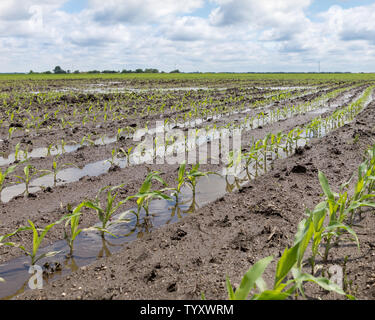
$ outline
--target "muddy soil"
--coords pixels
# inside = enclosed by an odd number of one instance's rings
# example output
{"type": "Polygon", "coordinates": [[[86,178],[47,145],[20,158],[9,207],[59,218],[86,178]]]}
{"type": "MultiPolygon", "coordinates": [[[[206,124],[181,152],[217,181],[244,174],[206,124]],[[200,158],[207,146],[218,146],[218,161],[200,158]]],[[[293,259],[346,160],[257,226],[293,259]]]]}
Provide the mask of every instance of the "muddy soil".
{"type": "MultiPolygon", "coordinates": [[[[143,128],[147,122],[168,118],[174,118],[192,110],[195,103],[207,97],[213,98],[214,103],[206,105],[208,109],[223,105],[227,107],[236,107],[239,103],[224,100],[229,93],[234,98],[245,97],[241,101],[247,109],[255,102],[261,100],[266,96],[274,94],[276,90],[251,88],[245,89],[234,88],[221,91],[214,90],[192,91],[187,92],[174,91],[165,93],[158,99],[148,100],[149,92],[134,94],[130,96],[125,94],[114,95],[110,94],[95,95],[91,94],[79,94],[75,96],[65,95],[47,105],[42,106],[36,101],[32,101],[32,109],[36,110],[48,108],[47,112],[51,114],[63,107],[69,108],[62,111],[65,120],[76,121],[71,128],[68,124],[65,129],[61,129],[57,120],[51,118],[42,123],[39,132],[31,128],[27,133],[18,119],[10,122],[8,116],[2,116],[5,125],[0,128],[0,138],[5,141],[0,141],[0,152],[8,153],[12,151],[17,143],[21,142],[21,150],[41,147],[45,147],[52,143],[57,145],[63,138],[65,142],[74,141],[79,143],[84,136],[90,135],[94,138],[100,138],[103,134],[116,136],[118,128],[132,127],[143,128]],[[92,104],[104,108],[105,103],[113,99],[118,102],[118,111],[131,115],[135,109],[140,110],[152,104],[166,104],[165,113],[148,116],[131,116],[127,119],[96,123],[89,121],[84,125],[80,123],[86,112],[81,116],[71,117],[72,110],[79,104],[78,110],[88,109],[92,104]],[[178,111],[171,111],[168,107],[178,104],[181,100],[185,101],[186,108],[178,111]],[[10,143],[8,139],[8,129],[12,126],[16,129],[10,143]],[[46,128],[52,125],[51,129],[46,128]],[[168,98],[164,100],[167,94],[168,98]]],[[[327,90],[325,89],[313,94],[307,94],[303,97],[288,99],[274,105],[281,106],[285,104],[299,103],[339,88],[349,87],[354,83],[346,83],[338,86],[333,86],[327,90]]],[[[34,117],[42,117],[46,113],[41,111],[33,113],[34,117]]],[[[300,90],[292,90],[293,95],[302,91],[300,90]]]]}
{"type": "MultiPolygon", "coordinates": [[[[208,299],[226,299],[225,276],[226,274],[237,287],[241,277],[253,263],[262,258],[271,255],[278,258],[286,246],[293,244],[293,236],[306,208],[313,208],[319,201],[322,193],[317,177],[318,169],[326,174],[333,189],[337,190],[340,184],[348,180],[362,160],[363,153],[369,145],[374,143],[375,131],[373,120],[375,116],[375,104],[371,103],[353,123],[346,125],[323,138],[312,142],[301,154],[276,162],[274,170],[256,179],[238,192],[229,194],[206,206],[175,224],[163,227],[127,245],[119,252],[110,257],[99,260],[93,264],[48,285],[42,291],[29,291],[19,296],[18,299],[200,299],[200,295],[203,291],[208,299]],[[305,170],[294,170],[298,166],[305,170]]],[[[343,265],[345,256],[348,256],[346,267],[349,290],[359,299],[374,299],[375,246],[373,244],[375,218],[372,210],[364,211],[356,229],[361,245],[359,253],[355,246],[344,243],[331,251],[328,263],[343,265]]],[[[309,287],[305,290],[308,296],[325,299],[340,299],[314,287],[309,287]]],[[[265,273],[265,280],[270,285],[275,266],[273,262],[265,273]]],[[[138,174],[142,176],[141,170],[134,170],[138,174]]],[[[101,185],[106,182],[101,177],[101,185]]]]}
{"type": "MultiPolygon", "coordinates": [[[[163,227],[142,239],[127,245],[124,249],[110,257],[99,261],[49,285],[41,291],[29,291],[17,298],[22,299],[200,299],[200,293],[204,292],[208,299],[226,299],[225,274],[229,277],[237,287],[241,277],[253,263],[262,258],[271,255],[277,258],[285,247],[293,243],[293,236],[306,208],[313,208],[318,202],[322,193],[317,177],[318,170],[325,172],[333,189],[337,190],[340,184],[349,179],[361,161],[363,153],[370,144],[374,143],[375,133],[374,122],[370,119],[375,119],[375,103],[373,103],[358,116],[356,121],[333,132],[324,138],[313,142],[300,154],[278,162],[273,171],[255,180],[238,192],[227,195],[175,224],[163,227]],[[304,173],[294,173],[296,165],[305,167],[304,173]],[[357,142],[354,138],[357,134],[361,137],[357,142]]],[[[375,299],[374,277],[375,267],[375,248],[373,241],[375,234],[375,220],[374,211],[369,210],[363,213],[356,229],[361,245],[359,253],[354,245],[340,245],[331,252],[328,264],[343,264],[345,256],[348,256],[346,267],[349,289],[358,299],[375,299]]],[[[306,292],[308,296],[325,299],[341,298],[309,286],[306,292]]],[[[275,265],[271,264],[265,275],[265,280],[271,285],[270,281],[275,265]]]]}
{"type": "MultiPolygon", "coordinates": [[[[203,291],[208,299],[226,299],[225,274],[238,286],[241,277],[251,264],[264,257],[272,254],[276,259],[287,245],[292,244],[298,222],[302,219],[305,208],[313,208],[320,199],[321,191],[317,177],[318,170],[325,172],[333,186],[337,189],[340,184],[349,179],[362,159],[363,151],[374,142],[375,130],[374,126],[375,104],[371,103],[351,124],[333,132],[323,139],[314,141],[299,154],[284,160],[277,161],[272,171],[256,179],[238,192],[229,194],[185,217],[175,224],[164,226],[127,245],[110,257],[101,259],[91,265],[81,268],[76,272],[46,285],[42,291],[29,291],[16,298],[21,299],[198,299],[203,291]]],[[[106,185],[126,184],[119,192],[122,198],[136,193],[150,169],[165,173],[161,176],[174,187],[179,165],[140,165],[109,172],[98,177],[84,177],[77,182],[46,189],[26,198],[19,196],[4,204],[0,204],[0,235],[13,231],[29,219],[41,227],[53,222],[68,213],[67,204],[74,206],[86,199],[93,199],[100,188],[106,185]]],[[[374,223],[373,213],[365,212],[358,224],[357,231],[361,245],[361,252],[357,251],[355,246],[345,244],[333,249],[328,264],[343,264],[347,255],[346,269],[348,273],[348,290],[360,299],[375,299],[375,258],[375,248],[372,244],[374,223]]],[[[262,138],[269,132],[288,131],[296,126],[308,123],[316,115],[308,113],[247,132],[243,135],[243,145],[245,150],[252,138],[262,138]]],[[[61,160],[81,165],[109,158],[113,145],[88,147],[64,155],[61,160]]],[[[43,246],[63,238],[63,225],[58,225],[48,233],[43,246]]],[[[0,247],[0,264],[20,255],[19,249],[0,247]]],[[[90,227],[99,219],[91,212],[82,215],[81,227],[90,227]]],[[[307,293],[315,298],[333,298],[315,287],[307,287],[307,293]]],[[[32,159],[30,163],[44,169],[50,166],[51,157],[42,159],[32,159]]],[[[267,270],[265,280],[269,283],[276,264],[272,263],[267,270]]],[[[202,170],[220,171],[220,165],[201,165],[202,170]]],[[[31,140],[45,147],[45,138],[39,134],[31,140]]],[[[351,90],[353,100],[362,92],[363,88],[351,90]]],[[[22,234],[22,242],[32,242],[31,236],[22,234]]],[[[67,131],[57,130],[57,136],[66,138],[67,131]]],[[[135,201],[130,201],[123,208],[134,207],[135,201]]],[[[348,83],[335,83],[336,87],[350,86],[348,83]]],[[[130,142],[124,140],[119,146],[128,147],[130,142]]],[[[107,128],[97,128],[101,132],[108,132],[107,128]]],[[[323,93],[311,94],[311,98],[323,93]]],[[[325,85],[325,89],[333,87],[325,85]]]]}
{"type": "MultiPolygon", "coordinates": [[[[58,157],[58,164],[73,163],[81,168],[90,163],[101,160],[106,160],[111,158],[111,153],[114,148],[127,150],[129,147],[133,147],[137,144],[132,139],[122,139],[118,142],[109,143],[105,145],[95,145],[94,147],[86,146],[79,147],[76,151],[71,152],[67,152],[58,157]]],[[[297,122],[290,119],[281,121],[280,124],[274,124],[274,128],[270,125],[263,126],[256,131],[257,135],[252,135],[249,136],[257,139],[268,130],[272,129],[273,133],[280,130],[283,131],[290,128],[287,123],[295,124],[305,124],[306,118],[310,119],[314,117],[314,114],[293,117],[297,122]],[[259,130],[263,127],[265,130],[259,130]]],[[[208,123],[212,126],[213,122],[219,126],[223,126],[228,123],[234,123],[238,122],[247,115],[250,117],[263,109],[256,108],[252,110],[247,111],[249,112],[229,116],[225,116],[219,121],[215,122],[209,121],[197,126],[196,124],[195,128],[204,128],[208,123]]],[[[361,86],[342,93],[335,98],[330,99],[325,105],[334,105],[343,106],[344,102],[343,97],[347,94],[351,95],[347,101],[351,101],[360,95],[365,87],[361,86]]],[[[271,105],[270,109],[277,107],[296,105],[310,100],[326,93],[322,91],[317,93],[309,94],[304,97],[283,101],[277,104],[271,105]]],[[[32,158],[30,162],[36,169],[51,169],[54,156],[46,156],[48,157],[32,158]]],[[[14,173],[22,176],[23,166],[19,166],[14,173]]],[[[64,131],[60,132],[61,137],[73,136],[69,129],[68,135],[64,131]]],[[[10,183],[16,180],[15,178],[6,180],[10,183]]],[[[49,142],[44,142],[44,148],[49,142]]],[[[108,130],[101,129],[108,134],[108,130]]],[[[35,139],[40,143],[39,139],[35,139]]],[[[247,139],[249,134],[247,132],[247,139]]],[[[192,125],[194,126],[194,121],[192,125]]]]}
{"type": "MultiPolygon", "coordinates": [[[[94,199],[98,190],[102,187],[108,185],[116,186],[124,183],[125,185],[120,192],[122,199],[137,192],[147,174],[148,170],[155,170],[163,173],[162,177],[170,185],[174,187],[178,166],[165,164],[166,165],[140,165],[128,167],[121,170],[111,171],[99,176],[86,176],[77,181],[39,191],[26,198],[22,195],[17,196],[8,202],[0,205],[1,219],[0,234],[6,234],[26,224],[28,218],[40,227],[58,220],[68,212],[66,208],[69,204],[74,207],[86,199],[94,199]],[[27,209],[32,205],[33,211],[27,209]]],[[[248,148],[252,139],[262,139],[267,133],[287,132],[298,125],[302,126],[317,116],[311,113],[306,113],[289,119],[260,127],[256,129],[244,132],[242,136],[242,146],[244,151],[248,148]]],[[[79,166],[98,161],[103,161],[109,157],[113,146],[100,146],[96,147],[86,147],[76,152],[66,154],[60,159],[59,163],[71,162],[79,166]]],[[[63,225],[57,225],[47,234],[44,243],[46,245],[63,238],[63,225]]],[[[0,248],[0,263],[20,255],[20,250],[13,248],[0,248]]],[[[85,210],[92,213],[82,215],[81,227],[89,227],[99,220],[90,210],[85,210]]],[[[32,159],[30,163],[40,169],[50,168],[52,159],[51,157],[43,159],[32,159]]],[[[200,166],[203,171],[220,171],[221,165],[208,164],[200,166]]],[[[130,201],[123,206],[124,210],[135,206],[135,201],[130,201]]],[[[31,241],[31,234],[22,236],[23,242],[26,238],[31,241]]],[[[22,174],[23,166],[16,170],[16,174],[22,174]]],[[[354,99],[363,91],[356,89],[354,99]]],[[[129,147],[129,142],[121,143],[121,147],[129,147]]],[[[13,176],[7,181],[16,181],[13,176]]]]}

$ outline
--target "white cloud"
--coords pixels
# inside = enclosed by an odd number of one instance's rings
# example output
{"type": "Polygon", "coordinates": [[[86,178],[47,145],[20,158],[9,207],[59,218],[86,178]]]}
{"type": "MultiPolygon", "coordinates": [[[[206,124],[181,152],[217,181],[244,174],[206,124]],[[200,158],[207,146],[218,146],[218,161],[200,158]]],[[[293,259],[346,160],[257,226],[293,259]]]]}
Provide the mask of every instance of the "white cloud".
{"type": "Polygon", "coordinates": [[[114,23],[124,23],[141,24],[153,22],[154,23],[160,23],[165,18],[171,15],[182,13],[188,13],[204,5],[204,0],[165,0],[161,1],[157,0],[145,0],[141,1],[137,0],[129,0],[125,1],[121,0],[108,0],[104,2],[101,0],[90,0],[89,3],[91,12],[95,20],[100,22],[113,24],[114,23]]]}
{"type": "Polygon", "coordinates": [[[253,0],[211,0],[215,7],[207,19],[194,13],[204,6],[204,0],[147,0],[143,1],[129,0],[89,0],[88,7],[78,13],[69,13],[62,11],[61,7],[68,0],[28,0],[22,1],[0,0],[0,72],[13,71],[43,70],[51,69],[58,64],[67,69],[112,69],[153,67],[167,71],[176,68],[187,71],[301,71],[317,70],[317,60],[322,60],[323,70],[330,71],[341,70],[366,71],[375,70],[374,56],[375,52],[375,4],[347,9],[337,6],[332,7],[312,20],[306,13],[312,0],[257,1],[253,0]]]}

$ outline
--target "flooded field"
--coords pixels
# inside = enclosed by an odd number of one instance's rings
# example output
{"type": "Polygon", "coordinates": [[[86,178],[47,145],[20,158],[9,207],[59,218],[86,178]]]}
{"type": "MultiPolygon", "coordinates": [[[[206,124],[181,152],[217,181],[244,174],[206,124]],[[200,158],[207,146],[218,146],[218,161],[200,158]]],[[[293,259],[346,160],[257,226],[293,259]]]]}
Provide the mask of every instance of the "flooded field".
{"type": "MultiPolygon", "coordinates": [[[[365,251],[374,249],[370,244],[374,226],[371,178],[360,197],[356,196],[359,180],[357,172],[366,152],[374,143],[374,82],[370,80],[304,79],[241,79],[218,79],[168,81],[107,79],[93,80],[57,80],[0,82],[0,97],[3,103],[0,133],[0,197],[0,299],[34,299],[39,298],[98,299],[109,296],[118,299],[200,299],[201,292],[212,299],[226,298],[225,275],[238,282],[246,270],[259,260],[271,256],[275,258],[263,275],[270,286],[285,248],[295,248],[306,215],[325,199],[338,202],[335,213],[327,208],[327,222],[332,230],[317,243],[318,230],[312,231],[301,256],[293,267],[315,278],[304,289],[313,298],[329,298],[334,294],[343,298],[351,296],[373,299],[362,266],[375,267],[374,261],[366,261],[365,251]],[[344,265],[357,289],[348,282],[343,293],[334,286],[328,288],[315,280],[333,265],[344,265]],[[43,271],[43,289],[30,290],[31,266],[43,271]],[[322,172],[327,176],[332,190],[338,193],[345,181],[346,195],[330,194],[322,181],[322,172]]],[[[374,169],[370,158],[367,169],[369,178],[374,169]]]]}

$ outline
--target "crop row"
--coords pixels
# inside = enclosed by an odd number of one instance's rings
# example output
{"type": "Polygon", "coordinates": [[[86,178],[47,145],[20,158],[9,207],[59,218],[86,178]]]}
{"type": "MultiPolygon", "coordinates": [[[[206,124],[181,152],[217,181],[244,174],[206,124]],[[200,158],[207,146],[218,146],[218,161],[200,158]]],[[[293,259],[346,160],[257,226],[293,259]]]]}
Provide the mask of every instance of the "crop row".
{"type": "MultiPolygon", "coordinates": [[[[289,118],[295,115],[311,111],[318,108],[327,101],[337,96],[348,89],[338,89],[315,99],[304,104],[300,104],[272,109],[268,114],[263,111],[258,113],[253,116],[246,115],[241,123],[235,125],[229,124],[219,127],[215,124],[205,127],[206,131],[214,130],[224,128],[228,128],[232,129],[239,128],[243,128],[252,129],[267,123],[271,124],[278,121],[289,118]]],[[[29,152],[27,149],[20,152],[20,142],[15,147],[15,153],[7,156],[0,164],[9,164],[20,159],[22,153],[23,160],[29,157],[37,157],[62,154],[68,150],[73,151],[84,145],[90,145],[107,144],[120,141],[125,138],[132,139],[132,134],[136,129],[129,126],[117,130],[117,135],[114,137],[103,136],[99,139],[94,140],[91,134],[85,135],[81,140],[79,144],[72,145],[68,145],[66,141],[62,139],[60,145],[55,145],[51,144],[42,150],[39,148],[34,152],[29,152]]],[[[248,109],[240,111],[231,111],[227,113],[221,113],[218,111],[212,115],[207,115],[203,116],[197,112],[190,112],[182,115],[183,123],[179,122],[179,117],[165,117],[164,122],[164,130],[176,127],[180,128],[184,128],[193,126],[198,127],[203,125],[203,123],[213,119],[217,120],[225,116],[229,116],[238,113],[247,113],[248,109]]],[[[144,129],[148,130],[147,123],[144,129]]]]}
{"type": "MultiPolygon", "coordinates": [[[[293,296],[297,297],[300,295],[305,298],[304,283],[313,282],[325,290],[334,292],[343,295],[350,299],[355,299],[352,295],[345,293],[347,283],[342,287],[325,277],[315,277],[316,256],[321,256],[326,264],[330,249],[339,243],[345,235],[349,235],[349,240],[356,242],[359,250],[359,243],[356,233],[352,228],[355,217],[361,208],[366,207],[375,208],[374,196],[375,188],[375,143],[366,153],[365,160],[358,168],[357,181],[351,193],[348,188],[352,179],[341,185],[339,193],[332,192],[325,174],[319,171],[319,179],[325,198],[312,210],[306,210],[306,218],[299,222],[293,245],[286,248],[277,262],[272,289],[268,289],[262,275],[272,260],[272,256],[264,258],[255,263],[243,277],[239,287],[234,291],[228,276],[226,280],[228,295],[230,300],[245,300],[249,298],[253,300],[284,300],[293,296]],[[306,265],[311,265],[311,272],[304,271],[306,265]],[[310,248],[310,256],[306,258],[307,248],[310,248]]],[[[329,274],[329,270],[325,271],[329,274]]]]}

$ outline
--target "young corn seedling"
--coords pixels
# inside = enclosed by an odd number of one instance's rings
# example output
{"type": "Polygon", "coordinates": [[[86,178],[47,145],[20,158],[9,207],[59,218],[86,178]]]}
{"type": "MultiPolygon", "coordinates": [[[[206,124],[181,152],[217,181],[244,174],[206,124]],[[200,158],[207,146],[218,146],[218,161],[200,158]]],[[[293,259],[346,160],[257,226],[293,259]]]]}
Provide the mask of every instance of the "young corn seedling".
{"type": "Polygon", "coordinates": [[[195,197],[196,190],[196,186],[199,178],[205,176],[207,176],[211,174],[218,174],[214,172],[203,172],[199,171],[200,164],[199,163],[192,167],[193,168],[189,171],[187,171],[185,167],[183,172],[184,178],[184,185],[185,183],[188,184],[191,188],[193,193],[193,197],[195,197]]]}
{"type": "Polygon", "coordinates": [[[252,145],[250,151],[244,154],[245,160],[246,160],[245,164],[245,168],[248,179],[249,180],[253,179],[252,178],[257,176],[257,168],[255,168],[255,170],[254,174],[251,173],[250,166],[253,161],[255,161],[256,162],[258,158],[257,151],[255,151],[255,145],[252,145]]]}
{"type": "Polygon", "coordinates": [[[64,237],[68,244],[70,249],[70,255],[72,255],[73,251],[73,245],[74,241],[76,238],[83,230],[79,228],[80,219],[81,213],[81,209],[86,205],[85,202],[83,202],[75,208],[67,221],[66,220],[64,231],[64,237]],[[66,230],[69,226],[70,224],[69,232],[66,230]]]}
{"type": "Polygon", "coordinates": [[[46,257],[50,257],[54,256],[61,251],[52,251],[42,254],[38,256],[38,251],[43,239],[52,227],[66,219],[66,217],[64,217],[59,220],[49,225],[42,229],[37,229],[32,221],[28,220],[30,227],[25,227],[18,230],[22,231],[27,230],[31,230],[33,234],[32,249],[31,251],[27,250],[23,245],[11,242],[6,243],[6,245],[16,247],[22,250],[25,254],[31,258],[31,265],[35,265],[39,260],[46,257]]]}
{"type": "Polygon", "coordinates": [[[11,140],[11,138],[13,134],[16,129],[15,127],[10,127],[8,130],[8,140],[11,140]]]}
{"type": "Polygon", "coordinates": [[[244,158],[242,152],[240,151],[237,152],[237,155],[234,151],[230,151],[228,156],[228,160],[226,166],[226,174],[227,176],[229,171],[229,175],[236,177],[241,173],[242,167],[242,159],[244,158]]]}
{"type": "Polygon", "coordinates": [[[340,211],[344,210],[347,196],[342,196],[332,192],[327,179],[323,173],[319,171],[319,180],[324,193],[327,199],[326,201],[329,221],[328,226],[324,228],[324,230],[322,233],[322,238],[326,240],[326,247],[324,255],[324,261],[327,261],[330,248],[332,247],[331,242],[334,237],[338,237],[341,235],[340,230],[344,230],[353,236],[359,249],[359,244],[358,239],[354,231],[348,226],[342,223],[337,215],[340,211]],[[336,197],[339,199],[336,201],[336,197]]]}
{"type": "Polygon", "coordinates": [[[51,156],[51,152],[54,147],[52,143],[48,145],[47,148],[47,152],[46,156],[49,157],[47,156],[51,156]]]}
{"type": "Polygon", "coordinates": [[[65,147],[67,144],[64,139],[61,139],[61,154],[65,153],[66,152],[65,147]]]}
{"type": "Polygon", "coordinates": [[[115,235],[108,231],[108,228],[115,223],[128,222],[130,221],[122,218],[125,215],[121,215],[115,222],[111,222],[113,216],[117,211],[127,200],[121,201],[116,204],[114,203],[118,195],[118,191],[113,194],[113,192],[123,187],[124,184],[113,187],[108,186],[101,188],[97,194],[94,201],[85,201],[84,206],[95,210],[98,216],[101,223],[101,227],[91,227],[94,229],[101,231],[102,236],[104,239],[104,234],[108,233],[115,237],[115,235]],[[100,195],[105,191],[107,191],[107,196],[105,205],[103,206],[100,201],[100,195]]]}
{"type": "Polygon", "coordinates": [[[130,158],[131,152],[133,149],[133,147],[129,147],[126,151],[124,148],[120,148],[119,150],[119,154],[122,156],[125,156],[127,160],[127,164],[129,167],[130,163],[130,158]]]}
{"type": "Polygon", "coordinates": [[[56,187],[57,183],[57,176],[60,171],[67,167],[72,166],[77,168],[79,167],[72,163],[65,163],[60,165],[57,163],[58,157],[57,157],[53,159],[52,165],[52,169],[50,170],[47,169],[39,170],[40,172],[44,172],[47,174],[52,174],[53,176],[54,185],[52,186],[56,187]]]}
{"type": "Polygon", "coordinates": [[[94,146],[95,145],[95,141],[91,139],[91,136],[93,135],[89,134],[88,135],[83,137],[80,143],[82,147],[86,141],[87,142],[88,142],[90,146],[94,146]]]}
{"type": "Polygon", "coordinates": [[[117,143],[118,142],[121,140],[122,136],[122,134],[124,130],[123,128],[119,128],[117,132],[116,139],[117,143]]]}
{"type": "Polygon", "coordinates": [[[25,183],[25,189],[24,193],[25,197],[28,197],[29,195],[29,188],[32,177],[38,174],[39,172],[36,168],[31,165],[26,165],[24,168],[24,176],[14,176],[20,180],[15,183],[25,183]]]}
{"type": "Polygon", "coordinates": [[[149,207],[150,201],[154,199],[158,199],[171,200],[169,196],[163,193],[168,189],[155,190],[151,190],[152,186],[152,181],[156,181],[160,183],[164,186],[167,186],[166,182],[160,177],[160,172],[152,171],[147,176],[141,187],[136,195],[130,196],[125,199],[125,201],[132,199],[137,198],[137,212],[131,211],[131,213],[135,214],[137,219],[137,225],[139,220],[140,216],[141,209],[143,208],[145,212],[147,217],[149,216],[149,207]]]}
{"type": "MultiPolygon", "coordinates": [[[[8,241],[6,239],[11,237],[19,232],[30,229],[27,227],[22,227],[13,232],[2,236],[0,236],[0,247],[3,246],[7,246],[16,247],[17,245],[16,243],[8,241]]],[[[4,279],[0,277],[0,283],[5,281],[4,279]]]]}
{"type": "Polygon", "coordinates": [[[16,143],[18,144],[15,146],[15,156],[14,156],[15,158],[15,162],[17,162],[21,159],[19,159],[20,147],[20,143],[16,143]]]}
{"type": "Polygon", "coordinates": [[[271,136],[271,133],[270,133],[263,139],[261,147],[261,151],[263,154],[263,167],[265,174],[267,171],[267,157],[268,145],[269,147],[268,141],[271,136]]]}
{"type": "Polygon", "coordinates": [[[119,168],[119,167],[116,162],[116,159],[119,152],[118,151],[116,148],[112,149],[111,155],[111,159],[106,160],[104,161],[110,163],[110,171],[119,168]]]}

